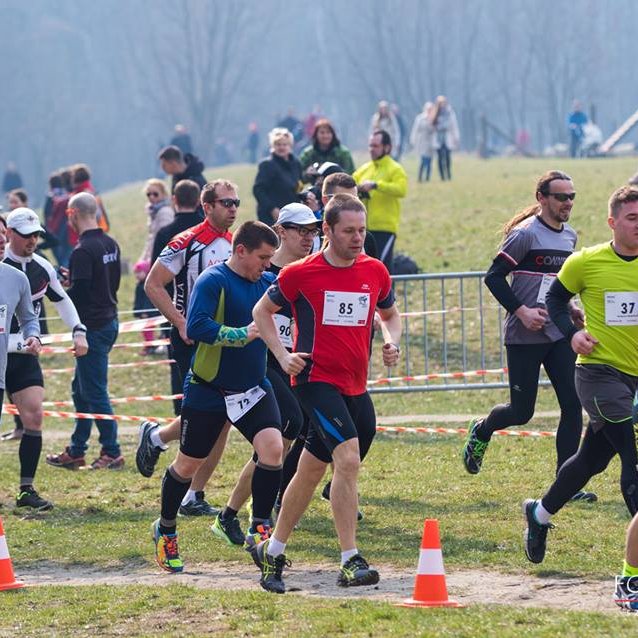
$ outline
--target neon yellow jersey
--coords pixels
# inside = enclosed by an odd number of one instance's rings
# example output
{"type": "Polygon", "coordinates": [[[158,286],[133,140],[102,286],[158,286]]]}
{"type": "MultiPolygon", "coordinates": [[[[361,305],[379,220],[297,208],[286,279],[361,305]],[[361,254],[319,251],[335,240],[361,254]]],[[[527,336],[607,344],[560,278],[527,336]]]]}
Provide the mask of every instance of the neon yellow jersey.
{"type": "Polygon", "coordinates": [[[610,365],[627,374],[638,376],[638,259],[627,261],[618,256],[613,249],[610,242],[583,249],[574,253],[566,260],[558,274],[558,279],[569,291],[580,296],[586,314],[585,329],[599,341],[590,355],[578,355],[577,363],[610,365]]]}

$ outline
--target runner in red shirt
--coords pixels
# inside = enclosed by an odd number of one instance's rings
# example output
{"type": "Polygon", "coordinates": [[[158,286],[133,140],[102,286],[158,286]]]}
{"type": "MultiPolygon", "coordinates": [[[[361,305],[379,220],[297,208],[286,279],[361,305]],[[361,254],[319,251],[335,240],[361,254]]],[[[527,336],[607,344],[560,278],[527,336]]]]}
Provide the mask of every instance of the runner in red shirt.
{"type": "Polygon", "coordinates": [[[310,428],[297,473],[284,494],[281,511],[273,535],[252,549],[253,559],[262,571],[260,585],[269,591],[285,593],[282,571],[286,561],[284,553],[287,540],[307,507],[330,462],[335,462],[331,492],[331,505],[341,549],[341,568],[337,584],[343,586],[370,585],[378,583],[379,575],[358,552],[356,542],[357,500],[357,477],[360,464],[370,448],[376,429],[374,407],[366,389],[370,339],[375,308],[380,316],[384,341],[383,360],[388,367],[398,362],[401,322],[394,300],[390,276],[382,262],[361,254],[367,225],[365,208],[356,197],[338,194],[326,206],[323,228],[328,244],[326,250],[284,267],[275,283],[254,308],[253,315],[260,334],[286,373],[291,374],[296,393],[310,422],[310,428]],[[291,304],[296,330],[293,352],[288,352],[280,342],[273,316],[287,302],[291,304]]]}

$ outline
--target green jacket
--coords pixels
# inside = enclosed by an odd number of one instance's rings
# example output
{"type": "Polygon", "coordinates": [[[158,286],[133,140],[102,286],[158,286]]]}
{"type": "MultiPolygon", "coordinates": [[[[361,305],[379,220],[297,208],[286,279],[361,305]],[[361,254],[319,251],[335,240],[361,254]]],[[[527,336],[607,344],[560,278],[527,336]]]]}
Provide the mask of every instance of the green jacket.
{"type": "Polygon", "coordinates": [[[368,180],[376,182],[377,187],[369,192],[369,199],[362,200],[367,210],[367,230],[389,232],[397,235],[401,209],[399,200],[407,195],[407,176],[402,166],[388,155],[378,160],[367,162],[354,172],[353,177],[358,184],[368,180]]]}
{"type": "Polygon", "coordinates": [[[335,146],[324,152],[318,149],[313,145],[309,145],[303,149],[299,158],[304,174],[308,167],[315,163],[333,162],[341,166],[345,172],[351,175],[354,171],[354,163],[350,152],[348,148],[342,145],[335,146]]]}

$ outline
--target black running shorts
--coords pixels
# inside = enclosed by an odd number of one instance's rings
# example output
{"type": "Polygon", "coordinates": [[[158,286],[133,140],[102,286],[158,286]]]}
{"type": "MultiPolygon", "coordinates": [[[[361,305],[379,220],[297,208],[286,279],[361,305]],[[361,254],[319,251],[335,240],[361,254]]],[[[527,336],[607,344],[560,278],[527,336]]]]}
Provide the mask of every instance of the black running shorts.
{"type": "Polygon", "coordinates": [[[341,395],[335,386],[320,382],[310,382],[295,386],[295,391],[302,407],[310,423],[305,445],[306,449],[321,461],[329,464],[332,460],[332,452],[339,444],[358,437],[361,450],[368,450],[376,432],[376,417],[371,398],[367,392],[354,396],[341,395]]]}
{"type": "Polygon", "coordinates": [[[6,379],[6,390],[9,395],[20,391],[26,388],[34,386],[44,387],[43,374],[38,357],[32,355],[15,353],[10,353],[7,358],[6,379]]]}

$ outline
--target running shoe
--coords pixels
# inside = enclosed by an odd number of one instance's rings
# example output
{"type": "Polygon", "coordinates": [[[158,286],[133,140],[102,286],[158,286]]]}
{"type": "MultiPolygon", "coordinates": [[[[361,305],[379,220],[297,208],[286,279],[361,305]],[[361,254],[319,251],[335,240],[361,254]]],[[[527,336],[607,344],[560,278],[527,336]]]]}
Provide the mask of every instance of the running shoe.
{"type": "MultiPolygon", "coordinates": [[[[324,500],[330,501],[331,481],[328,481],[324,486],[323,490],[321,495],[324,500]]],[[[357,521],[363,521],[364,515],[361,510],[357,509],[357,521]]]]}
{"type": "Polygon", "coordinates": [[[23,428],[15,428],[15,429],[4,433],[0,435],[0,439],[3,441],[21,440],[23,435],[23,428]]]}
{"type": "Polygon", "coordinates": [[[47,511],[53,509],[53,503],[42,498],[32,486],[28,486],[21,491],[17,497],[16,502],[16,507],[29,507],[39,511],[47,511]]]}
{"type": "Polygon", "coordinates": [[[139,441],[135,458],[137,468],[141,475],[148,478],[152,476],[160,455],[164,450],[151,442],[151,434],[157,429],[159,429],[159,425],[151,421],[143,421],[140,426],[139,433],[139,441]]]}
{"type": "Polygon", "coordinates": [[[160,534],[159,527],[160,520],[158,518],[151,526],[152,535],[155,545],[155,555],[158,565],[163,569],[169,572],[175,573],[182,572],[184,565],[179,555],[177,534],[160,534]]]}
{"type": "Polygon", "coordinates": [[[268,554],[267,551],[269,540],[264,540],[253,547],[249,550],[254,562],[261,572],[260,585],[267,591],[280,594],[284,594],[286,590],[282,575],[284,567],[289,567],[292,563],[282,554],[274,557],[268,554]]]}
{"type": "Polygon", "coordinates": [[[86,469],[93,470],[107,469],[114,470],[118,470],[122,469],[125,463],[125,460],[123,456],[112,457],[101,450],[100,456],[93,461],[86,469]]]}
{"type": "Polygon", "coordinates": [[[47,464],[56,467],[60,467],[72,470],[76,470],[86,465],[85,458],[84,456],[75,457],[70,455],[70,448],[66,447],[62,453],[58,454],[48,454],[45,460],[47,464]]]}
{"type": "Polygon", "coordinates": [[[485,453],[489,443],[480,440],[476,435],[476,431],[483,419],[473,419],[468,426],[468,433],[464,447],[462,456],[464,465],[468,473],[477,475],[480,471],[485,453]]]}
{"type": "Polygon", "coordinates": [[[237,517],[233,517],[227,520],[221,518],[221,514],[218,514],[211,528],[212,533],[232,546],[233,545],[240,546],[244,545],[245,539],[240,523],[237,517]]]}
{"type": "Polygon", "coordinates": [[[375,570],[370,568],[366,560],[359,554],[352,557],[341,567],[337,582],[338,585],[344,587],[375,585],[379,582],[379,573],[375,570]]]}
{"type": "Polygon", "coordinates": [[[537,564],[542,562],[545,556],[547,532],[555,527],[550,523],[546,525],[538,523],[534,515],[537,504],[537,500],[528,499],[523,502],[523,511],[527,524],[524,534],[525,553],[529,561],[537,564]]]}
{"type": "Polygon", "coordinates": [[[205,495],[204,491],[199,491],[195,493],[195,500],[191,501],[184,505],[185,504],[180,505],[178,512],[180,516],[216,516],[222,511],[219,509],[209,504],[205,499],[205,495]]]}
{"type": "Polygon", "coordinates": [[[270,524],[264,523],[266,524],[259,524],[254,529],[251,525],[245,538],[244,547],[247,551],[251,552],[253,548],[261,542],[269,539],[272,534],[272,528],[270,524]]]}
{"type": "Polygon", "coordinates": [[[583,491],[579,491],[571,497],[570,502],[583,502],[592,503],[597,502],[598,498],[596,494],[592,492],[583,491]]]}
{"type": "Polygon", "coordinates": [[[615,603],[621,608],[630,612],[638,612],[638,577],[634,576],[617,576],[615,589],[613,597],[615,603]]]}

